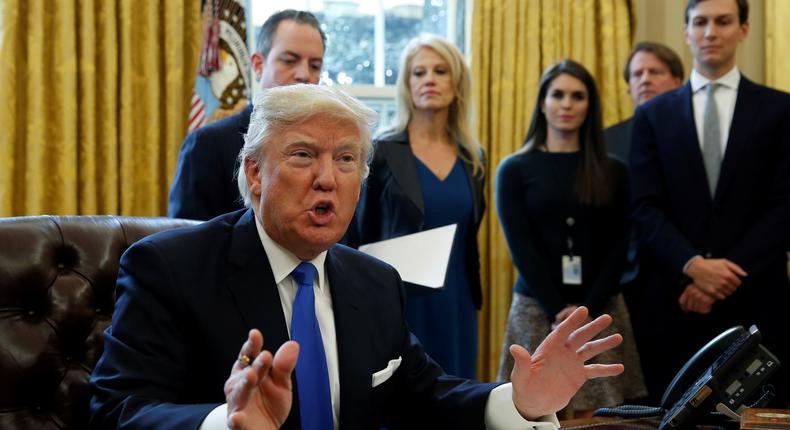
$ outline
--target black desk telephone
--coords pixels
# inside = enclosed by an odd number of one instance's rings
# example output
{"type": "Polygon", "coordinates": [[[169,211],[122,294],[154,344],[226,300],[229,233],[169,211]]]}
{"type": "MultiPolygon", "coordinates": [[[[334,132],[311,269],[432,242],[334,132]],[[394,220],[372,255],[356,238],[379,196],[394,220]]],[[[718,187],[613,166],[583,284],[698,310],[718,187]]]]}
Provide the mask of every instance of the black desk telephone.
{"type": "Polygon", "coordinates": [[[739,325],[725,331],[709,342],[690,359],[676,375],[663,395],[660,408],[625,406],[614,408],[602,408],[595,412],[596,416],[648,416],[663,415],[659,430],[687,428],[707,419],[711,412],[718,412],[726,416],[737,420],[741,411],[747,407],[763,406],[766,401],[765,395],[754,404],[746,405],[746,401],[753,400],[754,395],[762,392],[768,378],[779,368],[780,364],[776,357],[760,344],[761,336],[756,326],[751,326],[748,331],[739,325]]]}

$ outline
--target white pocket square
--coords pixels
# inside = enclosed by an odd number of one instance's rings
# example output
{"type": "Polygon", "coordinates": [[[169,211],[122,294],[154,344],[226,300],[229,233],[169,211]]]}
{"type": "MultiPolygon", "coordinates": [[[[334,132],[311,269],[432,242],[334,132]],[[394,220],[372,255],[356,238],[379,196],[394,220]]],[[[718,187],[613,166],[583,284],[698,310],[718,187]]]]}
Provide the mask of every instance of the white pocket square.
{"type": "Polygon", "coordinates": [[[400,356],[396,359],[390,360],[385,368],[379,371],[375,372],[372,376],[372,387],[375,387],[383,383],[389,379],[398,368],[400,366],[402,359],[400,356]]]}

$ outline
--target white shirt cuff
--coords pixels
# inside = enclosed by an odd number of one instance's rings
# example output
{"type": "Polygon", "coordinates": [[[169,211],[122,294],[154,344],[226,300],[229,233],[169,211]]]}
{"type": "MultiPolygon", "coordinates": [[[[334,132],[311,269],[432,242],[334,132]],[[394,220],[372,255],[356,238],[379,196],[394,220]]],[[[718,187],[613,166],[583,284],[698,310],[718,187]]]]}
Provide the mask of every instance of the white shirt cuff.
{"type": "Polygon", "coordinates": [[[540,430],[557,430],[560,426],[555,414],[552,414],[540,417],[537,421],[530,421],[523,418],[516,408],[513,402],[512,391],[512,385],[509,383],[494,388],[489,395],[485,412],[485,423],[488,430],[525,430],[529,429],[540,430]]]}
{"type": "Polygon", "coordinates": [[[702,257],[702,256],[698,254],[699,255],[695,255],[688,260],[684,265],[682,269],[682,272],[683,274],[688,276],[688,269],[692,262],[692,261],[698,257],[702,257]]]}
{"type": "MultiPolygon", "coordinates": [[[[536,421],[525,420],[516,409],[512,399],[512,385],[509,383],[498,386],[491,391],[486,405],[485,416],[486,427],[491,430],[525,430],[529,429],[540,430],[555,430],[559,428],[559,423],[555,414],[548,415],[541,417],[536,421]]],[[[227,430],[227,404],[222,404],[213,409],[206,417],[198,430],[227,430]]]]}
{"type": "Polygon", "coordinates": [[[227,421],[227,404],[221,404],[215,408],[206,416],[198,430],[228,430],[227,421]]]}

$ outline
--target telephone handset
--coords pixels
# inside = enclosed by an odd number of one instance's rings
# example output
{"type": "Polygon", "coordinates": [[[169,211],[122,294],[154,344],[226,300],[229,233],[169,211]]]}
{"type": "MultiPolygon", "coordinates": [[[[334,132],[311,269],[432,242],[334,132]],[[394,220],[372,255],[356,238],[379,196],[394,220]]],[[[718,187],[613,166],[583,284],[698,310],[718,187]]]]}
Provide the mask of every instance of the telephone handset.
{"type": "Polygon", "coordinates": [[[781,365],[776,357],[760,344],[761,334],[755,325],[748,330],[740,326],[725,331],[709,342],[688,361],[675,376],[663,395],[660,407],[635,406],[625,405],[612,408],[601,408],[595,412],[594,416],[644,417],[663,416],[659,430],[682,429],[707,420],[711,412],[719,412],[733,419],[738,419],[738,414],[746,407],[763,406],[768,396],[764,396],[754,404],[746,406],[744,402],[753,400],[754,394],[765,385],[767,380],[781,365]]]}
{"type": "Polygon", "coordinates": [[[748,330],[738,326],[725,331],[709,342],[692,357],[681,369],[669,385],[662,398],[661,407],[666,411],[658,429],[677,428],[684,428],[696,423],[707,414],[713,411],[718,411],[734,419],[738,419],[739,414],[745,407],[744,402],[752,396],[781,365],[774,355],[760,344],[761,335],[755,325],[748,330]]]}
{"type": "Polygon", "coordinates": [[[737,326],[726,330],[710,341],[692,356],[677,373],[663,394],[661,401],[661,407],[668,409],[672,407],[682,396],[688,387],[690,387],[703,372],[713,363],[715,359],[722,355],[729,346],[746,333],[746,330],[741,326],[737,326]]]}

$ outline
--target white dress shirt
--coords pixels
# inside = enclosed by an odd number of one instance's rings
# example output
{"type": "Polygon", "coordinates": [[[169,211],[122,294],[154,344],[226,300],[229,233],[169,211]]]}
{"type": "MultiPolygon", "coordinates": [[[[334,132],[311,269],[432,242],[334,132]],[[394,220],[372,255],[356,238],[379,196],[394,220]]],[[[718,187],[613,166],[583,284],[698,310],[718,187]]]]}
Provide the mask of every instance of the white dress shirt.
{"type": "MultiPolygon", "coordinates": [[[[340,384],[336,335],[329,284],[324,265],[326,254],[325,250],[311,261],[316,267],[318,274],[318,281],[314,283],[315,301],[315,308],[327,360],[333,414],[334,428],[339,429],[339,390],[340,384]]],[[[554,414],[542,417],[536,422],[527,421],[518,413],[512,400],[512,385],[508,383],[496,387],[490,394],[486,405],[485,416],[486,428],[494,430],[556,430],[560,425],[554,414]]],[[[270,238],[256,217],[256,226],[271,267],[277,285],[288,330],[290,335],[292,309],[298,286],[289,274],[302,262],[297,257],[270,238]]],[[[222,404],[210,412],[198,430],[227,430],[227,404],[222,404]]]]}
{"type": "MultiPolygon", "coordinates": [[[[330,288],[324,265],[327,252],[325,251],[310,261],[317,269],[318,279],[314,281],[315,311],[320,330],[326,358],[329,381],[334,427],[338,429],[340,381],[339,377],[338,356],[335,325],[330,288]]],[[[279,293],[284,316],[290,339],[293,304],[299,287],[297,282],[290,276],[293,271],[302,261],[269,237],[256,217],[256,226],[265,251],[268,258],[279,293]]]]}
{"type": "MultiPolygon", "coordinates": [[[[717,111],[719,116],[721,153],[723,158],[725,153],[735,107],[741,74],[736,66],[716,81],[720,86],[715,90],[714,97],[717,104],[717,111]]],[[[706,105],[708,103],[707,96],[706,87],[710,80],[699,73],[694,69],[691,74],[690,79],[690,83],[693,95],[692,102],[693,102],[694,118],[700,150],[703,144],[704,123],[703,119],[706,105]]]]}
{"type": "MultiPolygon", "coordinates": [[[[737,97],[737,93],[741,75],[736,65],[728,72],[716,81],[720,85],[714,93],[719,119],[721,152],[723,161],[726,149],[737,97]]],[[[707,98],[706,86],[710,80],[693,69],[690,78],[690,83],[693,94],[692,98],[694,119],[700,150],[703,151],[704,115],[707,98]]],[[[686,275],[691,262],[700,255],[695,255],[684,264],[682,271],[686,275]]]]}

